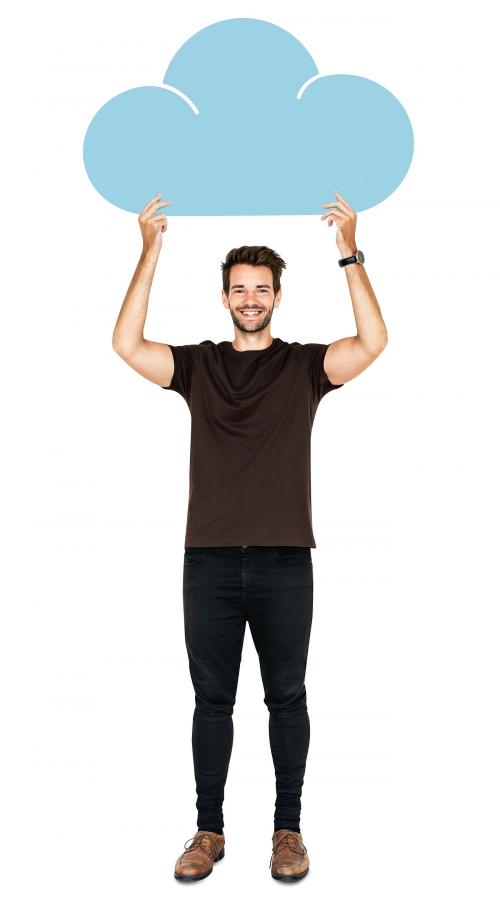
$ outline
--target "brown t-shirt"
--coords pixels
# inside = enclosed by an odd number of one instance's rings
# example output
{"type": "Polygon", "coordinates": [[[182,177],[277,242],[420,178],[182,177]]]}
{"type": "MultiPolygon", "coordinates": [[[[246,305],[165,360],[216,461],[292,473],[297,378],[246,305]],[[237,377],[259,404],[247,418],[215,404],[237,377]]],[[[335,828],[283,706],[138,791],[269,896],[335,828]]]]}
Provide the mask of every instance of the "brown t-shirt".
{"type": "Polygon", "coordinates": [[[326,393],[341,386],[330,383],[322,365],[328,344],[287,342],[275,337],[265,350],[237,351],[230,341],[171,346],[175,367],[171,386],[161,386],[176,391],[184,397],[191,411],[191,435],[188,506],[185,547],[257,545],[284,545],[316,547],[312,526],[310,457],[310,437],[317,406],[326,393]]]}

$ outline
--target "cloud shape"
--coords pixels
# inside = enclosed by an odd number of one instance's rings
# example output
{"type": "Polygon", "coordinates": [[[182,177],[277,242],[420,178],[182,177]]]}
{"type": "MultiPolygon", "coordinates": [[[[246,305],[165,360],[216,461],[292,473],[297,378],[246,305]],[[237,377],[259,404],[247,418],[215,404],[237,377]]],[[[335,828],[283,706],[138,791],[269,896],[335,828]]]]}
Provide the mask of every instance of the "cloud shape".
{"type": "Polygon", "coordinates": [[[334,199],[333,190],[339,191],[357,212],[379,204],[399,186],[409,169],[413,153],[413,132],[409,117],[395,95],[371,79],[345,74],[320,76],[314,61],[303,45],[291,33],[267,21],[250,18],[235,18],[216,22],[198,31],[180,47],[167,68],[162,86],[137,87],[119,94],[102,106],[88,125],[83,144],[84,164],[90,181],[103,197],[120,208],[137,214],[158,192],[174,203],[164,210],[170,216],[295,215],[322,214],[321,204],[334,199]]]}

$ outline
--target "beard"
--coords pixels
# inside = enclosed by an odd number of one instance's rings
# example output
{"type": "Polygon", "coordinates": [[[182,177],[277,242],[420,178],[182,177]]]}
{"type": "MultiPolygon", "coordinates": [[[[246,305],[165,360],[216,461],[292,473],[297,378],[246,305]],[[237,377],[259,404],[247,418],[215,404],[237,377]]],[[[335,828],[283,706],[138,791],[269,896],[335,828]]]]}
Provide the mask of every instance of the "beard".
{"type": "Polygon", "coordinates": [[[274,301],[272,308],[266,312],[265,308],[253,319],[246,318],[236,309],[230,308],[230,313],[234,324],[241,332],[250,332],[254,333],[265,329],[271,320],[274,309],[274,301]]]}

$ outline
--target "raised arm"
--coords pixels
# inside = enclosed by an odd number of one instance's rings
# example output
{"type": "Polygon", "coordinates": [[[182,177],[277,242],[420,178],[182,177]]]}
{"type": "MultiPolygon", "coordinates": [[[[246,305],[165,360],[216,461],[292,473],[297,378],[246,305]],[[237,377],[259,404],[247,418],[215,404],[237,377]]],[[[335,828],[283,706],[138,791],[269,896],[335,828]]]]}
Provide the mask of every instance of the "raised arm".
{"type": "Polygon", "coordinates": [[[144,339],[144,329],[151,287],[162,244],[162,233],[167,230],[167,215],[155,215],[159,208],[171,203],[172,201],[159,202],[161,195],[157,195],[144,208],[138,218],[143,239],[143,247],[141,255],[124,300],[113,332],[112,347],[121,358],[136,371],[149,380],[162,386],[169,386],[173,376],[174,368],[173,356],[169,345],[144,339]]]}
{"type": "MultiPolygon", "coordinates": [[[[388,342],[387,329],[375,294],[363,263],[352,263],[344,266],[350,293],[357,330],[357,334],[332,342],[327,349],[324,360],[324,369],[330,381],[337,384],[345,383],[361,373],[382,353],[388,342]]],[[[322,215],[321,219],[328,219],[328,225],[337,224],[337,245],[342,258],[354,255],[357,251],[355,232],[357,214],[339,193],[335,192],[338,200],[321,205],[330,209],[322,215]]]]}

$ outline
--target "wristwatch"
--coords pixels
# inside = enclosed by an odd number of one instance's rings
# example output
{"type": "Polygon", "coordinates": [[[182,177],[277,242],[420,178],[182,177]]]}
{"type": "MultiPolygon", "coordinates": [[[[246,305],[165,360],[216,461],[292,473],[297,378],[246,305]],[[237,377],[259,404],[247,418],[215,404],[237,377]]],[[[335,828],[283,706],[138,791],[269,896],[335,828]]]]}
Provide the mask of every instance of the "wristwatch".
{"type": "Polygon", "coordinates": [[[363,264],[365,260],[365,256],[361,250],[357,250],[356,254],[339,260],[338,261],[339,266],[342,267],[351,263],[356,263],[363,264]]]}

